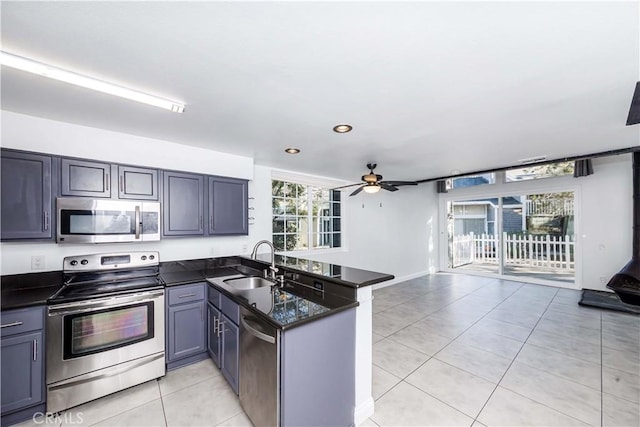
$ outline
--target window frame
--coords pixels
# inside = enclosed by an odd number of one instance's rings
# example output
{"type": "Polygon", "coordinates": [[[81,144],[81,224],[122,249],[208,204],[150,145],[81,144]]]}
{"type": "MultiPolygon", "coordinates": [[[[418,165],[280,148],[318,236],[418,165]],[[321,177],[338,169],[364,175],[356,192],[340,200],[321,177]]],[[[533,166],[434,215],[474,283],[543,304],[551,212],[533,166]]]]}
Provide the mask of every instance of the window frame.
{"type": "Polygon", "coordinates": [[[322,253],[342,251],[346,251],[345,232],[345,207],[344,198],[341,191],[330,189],[343,184],[340,182],[307,176],[302,176],[276,173],[272,173],[271,180],[271,236],[277,252],[284,255],[297,256],[304,254],[322,253]],[[307,228],[305,237],[307,244],[306,248],[287,250],[286,241],[288,235],[303,234],[298,231],[287,233],[287,220],[305,223],[307,228]],[[273,189],[274,180],[296,185],[304,186],[306,195],[302,202],[296,192],[295,197],[275,195],[273,189]],[[274,211],[274,200],[293,201],[296,208],[294,213],[287,213],[287,206],[283,206],[283,212],[279,214],[274,211]],[[313,247],[322,237],[332,239],[338,234],[340,246],[322,247],[313,247]],[[314,196],[314,189],[319,189],[323,191],[335,191],[339,196],[339,200],[334,200],[331,193],[328,194],[328,200],[321,199],[319,202],[314,196]],[[329,215],[312,214],[314,203],[322,204],[329,203],[329,215]],[[279,215],[283,216],[283,224],[282,231],[277,231],[274,226],[275,220],[279,215]],[[331,224],[331,230],[327,231],[323,229],[316,230],[317,226],[327,222],[331,224]],[[299,215],[299,209],[301,205],[306,207],[306,215],[299,215]],[[339,230],[333,231],[333,221],[339,220],[339,230]],[[335,215],[335,207],[330,204],[338,204],[337,215],[335,215]],[[281,243],[277,236],[283,236],[281,243]]]}

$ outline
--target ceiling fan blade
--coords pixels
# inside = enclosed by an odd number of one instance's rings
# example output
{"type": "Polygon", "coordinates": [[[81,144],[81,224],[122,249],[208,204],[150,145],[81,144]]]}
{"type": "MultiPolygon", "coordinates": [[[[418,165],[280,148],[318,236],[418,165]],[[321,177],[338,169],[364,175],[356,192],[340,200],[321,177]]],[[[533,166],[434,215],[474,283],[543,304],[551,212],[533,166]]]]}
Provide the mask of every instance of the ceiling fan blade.
{"type": "Polygon", "coordinates": [[[418,185],[418,183],[413,181],[384,181],[381,183],[383,183],[395,186],[415,185],[418,185]]]}
{"type": "Polygon", "coordinates": [[[361,183],[353,183],[355,184],[351,184],[338,187],[332,188],[332,190],[336,190],[350,187],[357,185],[361,185],[361,183]]]}
{"type": "Polygon", "coordinates": [[[363,184],[362,186],[358,188],[350,194],[350,196],[354,196],[356,195],[363,190],[364,186],[363,184]]]}
{"type": "Polygon", "coordinates": [[[389,191],[396,191],[399,189],[392,185],[389,185],[389,183],[381,182],[379,182],[378,185],[382,188],[389,191]]]}

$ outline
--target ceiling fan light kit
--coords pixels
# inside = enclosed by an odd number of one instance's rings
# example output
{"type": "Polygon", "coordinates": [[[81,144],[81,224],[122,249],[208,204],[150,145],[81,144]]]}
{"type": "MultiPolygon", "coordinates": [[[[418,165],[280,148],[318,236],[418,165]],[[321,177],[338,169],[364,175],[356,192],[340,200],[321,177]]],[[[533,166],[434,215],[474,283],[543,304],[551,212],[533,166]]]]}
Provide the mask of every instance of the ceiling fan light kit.
{"type": "Polygon", "coordinates": [[[393,192],[397,191],[399,186],[414,185],[418,185],[418,183],[414,181],[383,181],[383,176],[374,173],[374,169],[378,166],[374,163],[369,163],[366,165],[369,170],[368,174],[362,176],[361,179],[364,183],[356,183],[334,188],[333,190],[337,190],[358,185],[360,186],[349,195],[354,196],[364,190],[365,192],[370,194],[375,193],[382,189],[393,192]]]}
{"type": "Polygon", "coordinates": [[[367,193],[371,194],[376,193],[380,190],[381,186],[378,185],[374,183],[372,184],[368,184],[362,188],[367,193]]]}

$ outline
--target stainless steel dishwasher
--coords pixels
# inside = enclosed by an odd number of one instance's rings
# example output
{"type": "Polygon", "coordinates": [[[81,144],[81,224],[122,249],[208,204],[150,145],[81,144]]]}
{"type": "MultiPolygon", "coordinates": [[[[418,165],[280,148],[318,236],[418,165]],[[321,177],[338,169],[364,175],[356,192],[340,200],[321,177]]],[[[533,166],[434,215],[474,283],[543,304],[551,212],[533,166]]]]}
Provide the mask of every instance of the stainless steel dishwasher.
{"type": "Polygon", "coordinates": [[[255,426],[280,426],[280,421],[280,331],[276,328],[261,320],[244,308],[241,308],[240,343],[240,363],[239,396],[241,405],[255,426]]]}

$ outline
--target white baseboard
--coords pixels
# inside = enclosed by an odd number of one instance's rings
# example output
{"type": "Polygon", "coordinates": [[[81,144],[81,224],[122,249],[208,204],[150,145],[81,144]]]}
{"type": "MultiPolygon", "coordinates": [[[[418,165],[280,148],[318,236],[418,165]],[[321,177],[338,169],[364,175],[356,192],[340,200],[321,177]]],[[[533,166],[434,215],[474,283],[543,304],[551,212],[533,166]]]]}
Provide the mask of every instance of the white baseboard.
{"type": "Polygon", "coordinates": [[[358,426],[367,420],[368,418],[374,414],[374,409],[375,409],[373,397],[369,397],[368,399],[362,402],[355,407],[354,414],[354,425],[358,426]]]}
{"type": "Polygon", "coordinates": [[[372,286],[374,290],[384,288],[390,286],[412,279],[430,274],[431,273],[427,270],[418,272],[403,276],[394,278],[394,279],[377,284],[372,286]]]}

